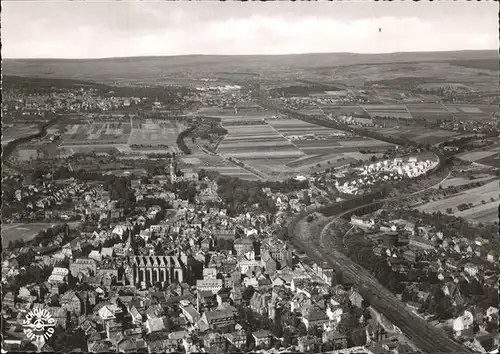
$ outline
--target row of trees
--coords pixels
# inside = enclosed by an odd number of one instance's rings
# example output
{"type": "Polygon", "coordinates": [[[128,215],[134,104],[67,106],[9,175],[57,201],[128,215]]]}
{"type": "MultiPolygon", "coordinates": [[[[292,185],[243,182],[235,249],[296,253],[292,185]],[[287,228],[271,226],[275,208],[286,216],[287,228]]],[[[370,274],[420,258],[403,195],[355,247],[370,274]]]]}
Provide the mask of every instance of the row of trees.
{"type": "Polygon", "coordinates": [[[197,127],[195,126],[191,126],[185,130],[180,133],[177,138],[176,142],[180,150],[184,152],[184,154],[189,155],[192,153],[190,148],[185,143],[184,139],[189,136],[192,131],[197,127]]]}

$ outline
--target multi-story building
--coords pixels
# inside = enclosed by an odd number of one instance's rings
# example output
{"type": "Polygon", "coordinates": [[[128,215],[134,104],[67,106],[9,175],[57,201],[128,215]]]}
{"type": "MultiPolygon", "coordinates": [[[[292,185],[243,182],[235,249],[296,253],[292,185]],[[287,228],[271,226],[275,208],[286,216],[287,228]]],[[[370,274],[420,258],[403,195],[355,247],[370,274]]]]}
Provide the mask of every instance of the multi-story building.
{"type": "Polygon", "coordinates": [[[86,273],[90,272],[91,274],[89,275],[94,275],[96,271],[97,266],[96,263],[94,259],[84,258],[79,258],[72,262],[70,264],[70,271],[72,275],[72,276],[77,277],[79,273],[86,273]]]}
{"type": "Polygon", "coordinates": [[[223,286],[223,280],[221,279],[213,279],[209,278],[207,279],[197,280],[196,282],[196,286],[198,291],[212,291],[215,295],[223,286]]]}
{"type": "Polygon", "coordinates": [[[241,238],[234,241],[234,248],[237,254],[237,255],[241,255],[245,254],[245,253],[253,250],[253,242],[251,239],[247,238],[241,238]]]}

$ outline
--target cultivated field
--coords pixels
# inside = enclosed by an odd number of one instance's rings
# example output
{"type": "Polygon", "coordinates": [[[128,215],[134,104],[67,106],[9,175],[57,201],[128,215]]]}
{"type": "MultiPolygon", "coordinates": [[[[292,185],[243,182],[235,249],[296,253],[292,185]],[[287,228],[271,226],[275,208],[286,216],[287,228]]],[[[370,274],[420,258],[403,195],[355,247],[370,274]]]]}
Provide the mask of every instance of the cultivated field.
{"type": "Polygon", "coordinates": [[[350,153],[340,154],[334,153],[332,154],[328,154],[309,156],[305,159],[300,160],[296,160],[286,165],[292,168],[303,173],[310,173],[326,169],[327,168],[337,168],[343,166],[348,165],[352,162],[356,162],[358,160],[348,155],[350,153]]]}
{"type": "Polygon", "coordinates": [[[405,105],[363,105],[362,108],[372,117],[389,117],[407,119],[411,119],[412,117],[405,105]]]}
{"type": "Polygon", "coordinates": [[[478,163],[494,167],[498,167],[499,163],[500,144],[494,144],[483,149],[479,149],[474,151],[466,152],[462,154],[458,155],[459,158],[466,161],[478,163]]]}
{"type": "Polygon", "coordinates": [[[226,127],[228,133],[225,138],[219,146],[217,152],[222,155],[234,157],[238,159],[261,159],[276,158],[278,159],[300,157],[304,154],[268,124],[263,124],[261,125],[235,126],[226,127]]]}
{"type": "Polygon", "coordinates": [[[16,149],[16,153],[20,161],[27,161],[37,159],[40,155],[37,149],[35,148],[32,149],[28,148],[23,148],[21,149],[16,149]]]}
{"type": "Polygon", "coordinates": [[[392,146],[392,144],[368,138],[360,137],[354,137],[345,132],[338,130],[319,126],[295,119],[285,119],[281,120],[273,120],[270,124],[282,135],[293,141],[293,144],[307,155],[323,155],[331,153],[341,154],[345,153],[356,152],[361,149],[380,150],[384,150],[392,146]]]}
{"type": "Polygon", "coordinates": [[[180,158],[181,165],[195,169],[197,171],[203,169],[216,171],[223,175],[236,177],[247,180],[257,180],[260,178],[252,173],[216,155],[207,155],[200,151],[193,144],[193,147],[190,146],[194,154],[180,158]]]}
{"type": "MultiPolygon", "coordinates": [[[[446,188],[454,186],[460,186],[469,184],[475,182],[480,182],[487,181],[494,178],[493,176],[489,175],[479,175],[474,177],[476,177],[476,178],[472,180],[468,178],[458,177],[452,177],[447,179],[441,183],[440,184],[441,188],[446,188]]],[[[437,189],[440,187],[438,186],[434,186],[433,189],[437,189]]]]}
{"type": "Polygon", "coordinates": [[[404,137],[412,141],[425,144],[437,144],[448,140],[452,137],[458,137],[460,134],[453,132],[443,130],[435,129],[432,130],[424,128],[386,128],[388,129],[380,128],[372,128],[375,130],[385,135],[389,136],[393,136],[404,137]]]}
{"type": "Polygon", "coordinates": [[[316,125],[296,119],[276,119],[269,122],[270,125],[278,132],[288,138],[295,137],[310,136],[308,135],[315,136],[341,135],[343,136],[347,134],[342,131],[324,127],[316,125]]]}
{"type": "Polygon", "coordinates": [[[479,222],[493,222],[498,221],[498,205],[499,205],[498,201],[494,201],[496,202],[491,202],[484,204],[479,205],[467,210],[454,212],[454,215],[458,217],[462,217],[468,220],[479,222]]]}
{"type": "Polygon", "coordinates": [[[84,145],[92,145],[127,144],[131,130],[131,126],[130,123],[118,122],[98,123],[92,122],[94,123],[82,124],[71,124],[66,126],[62,137],[63,141],[61,145],[62,147],[84,145]]]}
{"type": "Polygon", "coordinates": [[[142,149],[150,150],[151,149],[159,149],[163,152],[167,151],[174,152],[179,152],[176,142],[178,135],[187,128],[179,122],[167,120],[163,121],[155,121],[149,119],[145,120],[134,120],[133,122],[132,131],[128,143],[132,148],[141,150],[142,149]]]}
{"type": "Polygon", "coordinates": [[[1,142],[2,146],[7,144],[12,141],[20,138],[34,134],[38,132],[38,127],[35,125],[16,124],[12,126],[2,128],[2,137],[1,142]]]}
{"type": "Polygon", "coordinates": [[[297,171],[293,169],[288,167],[286,164],[294,159],[276,159],[272,158],[266,159],[240,159],[240,161],[253,168],[261,172],[267,176],[271,179],[276,180],[282,180],[297,176],[297,171]]]}
{"type": "Polygon", "coordinates": [[[3,224],[1,230],[2,242],[2,246],[6,247],[10,241],[22,239],[23,240],[28,241],[34,238],[39,232],[48,228],[52,227],[53,224],[43,223],[16,223],[12,224],[3,224]]]}
{"type": "Polygon", "coordinates": [[[355,137],[350,138],[337,138],[339,139],[332,138],[320,140],[303,140],[294,142],[298,148],[308,155],[314,155],[332,153],[342,154],[343,153],[359,152],[360,150],[383,151],[393,146],[393,144],[369,138],[355,137]]]}
{"type": "Polygon", "coordinates": [[[249,180],[259,180],[259,177],[252,173],[240,167],[236,166],[231,166],[227,167],[208,167],[205,169],[210,170],[214,170],[223,175],[240,178],[240,179],[249,180]]]}
{"type": "Polygon", "coordinates": [[[490,209],[498,207],[499,190],[499,184],[497,178],[493,181],[488,183],[483,186],[471,189],[451,197],[448,197],[444,199],[433,201],[417,207],[418,210],[430,213],[439,211],[445,213],[448,208],[452,208],[454,214],[461,215],[473,221],[486,221],[485,218],[489,218],[491,219],[492,213],[490,209]],[[472,203],[474,207],[470,209],[462,211],[457,211],[457,206],[461,204],[468,204],[472,203]],[[490,198],[495,198],[493,203],[490,198]]]}
{"type": "Polygon", "coordinates": [[[426,119],[431,121],[439,119],[451,119],[454,117],[452,112],[449,111],[446,106],[439,103],[427,103],[423,104],[419,103],[413,104],[407,104],[406,106],[408,110],[414,118],[426,119]]]}
{"type": "MultiPolygon", "coordinates": [[[[492,117],[494,113],[500,112],[500,107],[493,105],[463,104],[444,104],[432,102],[417,102],[419,103],[395,104],[382,104],[354,106],[337,106],[327,105],[321,106],[324,113],[336,116],[345,115],[349,115],[361,117],[388,117],[406,119],[419,118],[428,120],[447,119],[451,119],[455,118],[462,119],[487,119],[492,117]]],[[[317,112],[314,110],[309,110],[312,112],[317,112]]]]}
{"type": "Polygon", "coordinates": [[[365,116],[368,116],[367,112],[361,107],[357,105],[351,106],[322,105],[321,106],[322,110],[327,114],[331,114],[335,116],[340,115],[365,116]]]}

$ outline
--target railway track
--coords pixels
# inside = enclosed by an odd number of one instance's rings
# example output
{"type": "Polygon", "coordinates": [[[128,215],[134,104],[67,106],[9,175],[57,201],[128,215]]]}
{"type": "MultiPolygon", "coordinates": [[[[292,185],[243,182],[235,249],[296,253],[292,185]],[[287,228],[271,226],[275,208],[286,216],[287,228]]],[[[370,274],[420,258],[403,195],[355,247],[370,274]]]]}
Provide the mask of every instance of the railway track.
{"type": "MultiPolygon", "coordinates": [[[[457,353],[473,353],[473,351],[456,342],[450,338],[441,330],[430,325],[424,320],[410,312],[403,303],[396,298],[390,291],[386,289],[368,272],[364,268],[357,264],[340,252],[334,249],[333,245],[328,243],[323,232],[319,237],[312,235],[306,240],[295,237],[295,233],[292,232],[294,244],[307,253],[313,259],[329,262],[336,269],[341,271],[347,280],[357,285],[371,295],[370,302],[373,307],[385,315],[387,319],[396,326],[419,348],[426,353],[436,353],[440,352],[457,353]]],[[[362,207],[358,207],[337,214],[336,219],[352,213],[362,207]]]]}

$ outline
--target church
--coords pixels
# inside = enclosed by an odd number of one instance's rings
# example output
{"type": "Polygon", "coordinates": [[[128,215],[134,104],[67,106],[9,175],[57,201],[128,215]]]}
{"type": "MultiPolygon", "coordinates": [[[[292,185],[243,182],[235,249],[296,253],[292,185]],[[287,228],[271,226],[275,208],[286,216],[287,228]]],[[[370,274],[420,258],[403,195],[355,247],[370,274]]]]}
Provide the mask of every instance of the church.
{"type": "Polygon", "coordinates": [[[181,257],[173,256],[129,256],[128,261],[129,267],[128,272],[129,283],[144,288],[152,286],[158,283],[166,285],[176,282],[183,282],[186,268],[184,263],[181,259],[181,257]]]}

